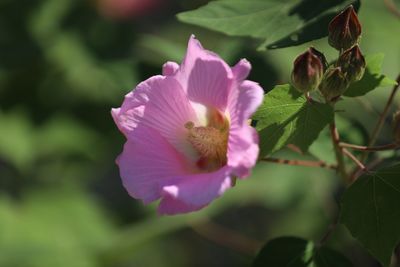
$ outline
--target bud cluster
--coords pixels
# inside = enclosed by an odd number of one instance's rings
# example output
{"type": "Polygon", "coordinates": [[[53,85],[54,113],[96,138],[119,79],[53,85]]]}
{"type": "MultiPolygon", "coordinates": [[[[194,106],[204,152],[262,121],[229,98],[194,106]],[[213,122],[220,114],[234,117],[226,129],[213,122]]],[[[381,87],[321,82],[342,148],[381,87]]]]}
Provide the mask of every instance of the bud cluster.
{"type": "Polygon", "coordinates": [[[358,44],[361,36],[361,25],[354,9],[352,5],[333,18],[329,25],[329,33],[328,40],[330,45],[340,51],[339,58],[329,67],[323,54],[312,47],[295,59],[292,74],[292,82],[294,87],[299,91],[306,94],[318,88],[321,93],[329,103],[337,101],[340,97],[347,89],[351,83],[358,81],[363,77],[366,65],[366,63],[358,44]]]}

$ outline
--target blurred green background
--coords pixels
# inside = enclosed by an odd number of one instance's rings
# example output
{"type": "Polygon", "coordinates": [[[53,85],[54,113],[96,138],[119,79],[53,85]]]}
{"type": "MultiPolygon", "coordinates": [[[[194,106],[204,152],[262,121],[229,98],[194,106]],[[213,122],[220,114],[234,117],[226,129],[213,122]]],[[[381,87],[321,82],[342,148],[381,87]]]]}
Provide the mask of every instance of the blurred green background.
{"type": "MultiPolygon", "coordinates": [[[[0,267],[7,267],[178,266],[249,266],[258,246],[272,237],[292,235],[318,240],[335,217],[341,188],[335,174],[329,171],[260,163],[248,180],[238,181],[237,186],[202,211],[184,216],[160,217],[156,215],[155,205],[143,206],[141,202],[130,198],[122,186],[114,160],[121,151],[124,140],[111,119],[110,109],[121,104],[124,97],[138,82],[160,73],[162,64],[168,60],[182,61],[189,35],[193,32],[206,48],[217,52],[231,65],[244,56],[251,61],[253,68],[250,78],[260,83],[267,92],[276,84],[288,82],[293,58],[311,44],[264,52],[256,52],[257,40],[233,38],[178,22],[175,16],[178,12],[193,9],[205,4],[207,0],[19,0],[0,0],[0,267]]],[[[365,54],[382,52],[386,54],[383,71],[393,79],[400,70],[400,20],[389,12],[382,1],[364,0],[359,14],[364,31],[361,46],[365,54]]],[[[365,97],[342,101],[340,106],[344,111],[338,123],[345,140],[361,144],[365,143],[391,88],[381,88],[365,97]]],[[[379,266],[349,235],[343,227],[339,227],[328,244],[350,256],[356,266],[379,266]]],[[[311,148],[309,158],[317,157],[332,162],[330,141],[325,132],[311,148]]],[[[326,45],[326,38],[311,43],[333,60],[336,52],[326,45]]],[[[389,120],[379,142],[384,143],[390,139],[389,120]]],[[[281,151],[276,157],[293,158],[298,156],[288,151],[281,151]]]]}

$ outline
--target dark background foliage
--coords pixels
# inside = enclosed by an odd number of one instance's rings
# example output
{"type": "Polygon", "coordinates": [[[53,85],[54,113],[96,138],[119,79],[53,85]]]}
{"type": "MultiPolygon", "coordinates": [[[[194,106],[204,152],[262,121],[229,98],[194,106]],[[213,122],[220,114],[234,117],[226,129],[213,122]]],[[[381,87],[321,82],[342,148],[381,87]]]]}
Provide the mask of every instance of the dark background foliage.
{"type": "MultiPolygon", "coordinates": [[[[124,95],[140,81],[160,72],[162,64],[169,59],[181,62],[190,33],[194,33],[206,48],[218,52],[228,63],[233,64],[244,56],[254,65],[250,79],[259,82],[267,92],[276,84],[288,82],[293,58],[310,44],[276,50],[256,51],[260,43],[251,39],[231,37],[179,22],[175,17],[177,13],[197,8],[209,1],[163,0],[146,1],[100,0],[85,1],[71,0],[1,0],[0,5],[0,267],[96,266],[248,266],[252,262],[254,249],[272,237],[292,235],[318,241],[336,214],[339,189],[336,174],[327,171],[259,163],[250,179],[238,182],[237,186],[201,212],[176,217],[157,217],[154,204],[146,208],[140,202],[130,198],[122,186],[114,160],[121,151],[125,139],[117,130],[110,116],[110,108],[120,106],[124,95]]],[[[394,77],[400,69],[400,21],[389,13],[382,1],[364,1],[360,10],[360,18],[364,28],[362,48],[366,54],[381,52],[386,53],[383,68],[388,77],[394,77]]],[[[371,129],[388,94],[388,88],[381,88],[366,96],[342,101],[346,111],[338,123],[345,139],[357,143],[365,143],[367,131],[371,129]]],[[[355,266],[380,266],[350,236],[343,227],[339,227],[330,241],[330,245],[350,256],[355,266]]],[[[329,139],[324,133],[319,140],[311,146],[309,157],[321,157],[329,162],[334,161],[329,139]]],[[[322,39],[311,43],[332,58],[336,52],[322,39]]],[[[381,138],[382,143],[390,139],[389,121],[381,138]]],[[[278,153],[283,157],[297,157],[292,152],[284,150],[278,153]]]]}

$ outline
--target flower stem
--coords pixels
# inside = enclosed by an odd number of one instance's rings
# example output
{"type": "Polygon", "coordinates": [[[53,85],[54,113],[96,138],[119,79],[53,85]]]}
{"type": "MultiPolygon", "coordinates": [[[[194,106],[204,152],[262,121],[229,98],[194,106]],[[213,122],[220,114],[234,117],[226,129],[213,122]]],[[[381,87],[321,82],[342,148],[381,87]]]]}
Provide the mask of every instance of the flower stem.
{"type": "Polygon", "coordinates": [[[382,151],[395,149],[400,148],[400,144],[393,143],[385,145],[379,146],[370,147],[366,146],[361,146],[347,143],[341,142],[338,145],[344,148],[347,148],[355,150],[364,151],[382,151]]]}
{"type": "Polygon", "coordinates": [[[306,92],[305,94],[306,100],[307,98],[308,103],[312,104],[314,102],[312,96],[311,98],[310,92],[306,92]]]}
{"type": "Polygon", "coordinates": [[[333,145],[335,152],[337,163],[337,170],[342,178],[347,183],[348,178],[348,174],[347,174],[344,162],[343,149],[339,144],[340,143],[340,139],[338,131],[336,127],[335,121],[333,121],[330,125],[330,131],[333,145]]]}
{"type": "Polygon", "coordinates": [[[336,170],[336,166],[322,161],[318,161],[298,160],[290,160],[286,159],[270,158],[271,157],[267,158],[261,159],[261,161],[275,163],[288,165],[297,166],[316,167],[317,167],[336,170]]]}

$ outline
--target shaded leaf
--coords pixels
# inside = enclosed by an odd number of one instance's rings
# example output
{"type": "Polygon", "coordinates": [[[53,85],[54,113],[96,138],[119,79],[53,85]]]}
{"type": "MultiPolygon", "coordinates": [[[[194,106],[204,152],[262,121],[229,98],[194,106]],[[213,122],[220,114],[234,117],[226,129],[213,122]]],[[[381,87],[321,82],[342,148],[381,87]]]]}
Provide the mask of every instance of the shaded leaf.
{"type": "Polygon", "coordinates": [[[254,119],[258,121],[256,127],[259,132],[260,138],[260,157],[270,154],[282,148],[288,144],[293,144],[297,146],[304,152],[308,150],[308,148],[318,136],[321,131],[333,120],[333,108],[327,104],[317,103],[309,103],[303,95],[299,93],[289,84],[277,86],[264,97],[264,101],[262,105],[256,113],[254,119]]]}
{"type": "Polygon", "coordinates": [[[310,241],[295,237],[281,237],[269,241],[261,250],[254,261],[252,266],[255,267],[351,267],[352,263],[340,253],[329,248],[316,246],[312,241],[310,241]]]}
{"type": "Polygon", "coordinates": [[[14,165],[21,169],[27,168],[32,161],[34,157],[35,146],[33,133],[34,127],[25,113],[19,111],[15,111],[8,114],[0,113],[0,158],[14,165]]]}
{"type": "Polygon", "coordinates": [[[377,171],[376,173],[370,173],[362,176],[345,192],[342,200],[341,221],[350,230],[351,234],[365,246],[371,253],[375,257],[387,267],[389,264],[392,253],[395,246],[400,240],[400,211],[399,207],[400,201],[400,164],[377,171]]]}
{"type": "Polygon", "coordinates": [[[295,237],[281,237],[270,241],[263,247],[257,256],[253,264],[253,267],[283,267],[287,266],[300,267],[307,267],[312,260],[312,256],[314,248],[314,244],[310,241],[295,237]]]}
{"type": "Polygon", "coordinates": [[[322,248],[317,249],[314,254],[314,263],[316,267],[350,267],[354,265],[348,259],[340,253],[332,249],[325,247],[320,247],[322,248]]]}
{"type": "Polygon", "coordinates": [[[381,54],[377,54],[366,56],[366,64],[367,66],[363,78],[359,81],[351,85],[346,91],[343,95],[350,97],[355,97],[364,95],[378,87],[382,87],[394,85],[397,83],[393,80],[380,73],[381,72],[384,55],[380,53],[381,54]]]}
{"type": "Polygon", "coordinates": [[[233,36],[248,36],[265,40],[260,48],[278,48],[296,45],[327,36],[327,29],[329,21],[341,10],[352,3],[357,9],[360,5],[358,0],[323,1],[313,0],[300,1],[288,0],[222,0],[211,2],[197,10],[180,13],[178,17],[181,21],[201,26],[233,36]]]}

